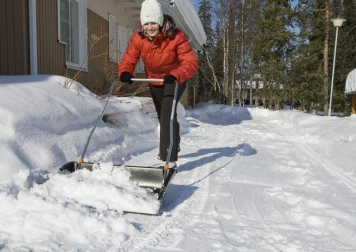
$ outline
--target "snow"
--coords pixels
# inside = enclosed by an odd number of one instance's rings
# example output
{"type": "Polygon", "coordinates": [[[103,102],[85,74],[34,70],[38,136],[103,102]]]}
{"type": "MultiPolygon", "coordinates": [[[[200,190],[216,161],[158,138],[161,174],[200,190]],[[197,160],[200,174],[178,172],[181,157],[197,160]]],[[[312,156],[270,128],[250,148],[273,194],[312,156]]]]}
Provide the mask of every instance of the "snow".
{"type": "Polygon", "coordinates": [[[139,187],[129,180],[130,174],[123,169],[112,169],[113,164],[130,164],[151,165],[158,164],[158,125],[151,99],[139,97],[112,97],[106,110],[114,124],[100,121],[94,133],[85,156],[85,161],[100,162],[100,168],[93,171],[82,170],[69,174],[58,174],[58,167],[70,161],[78,161],[94,121],[98,118],[106,97],[97,97],[75,81],[67,88],[63,87],[69,81],[63,76],[0,76],[0,251],[260,251],[356,251],[356,178],[354,161],[356,149],[356,117],[323,117],[296,111],[273,111],[256,108],[242,108],[211,104],[201,104],[197,108],[186,110],[180,105],[178,109],[182,135],[181,151],[179,157],[179,171],[168,188],[159,215],[147,215],[128,213],[123,211],[143,211],[154,213],[160,208],[157,200],[145,189],[139,187]]]}
{"type": "Polygon", "coordinates": [[[356,93],[356,69],[353,69],[348,75],[346,81],[345,90],[345,94],[352,94],[356,93]]]}
{"type": "Polygon", "coordinates": [[[188,38],[193,48],[197,50],[203,50],[203,46],[206,44],[207,36],[198,14],[193,5],[191,1],[187,0],[181,0],[177,1],[161,1],[162,9],[163,7],[163,12],[168,14],[173,17],[178,27],[184,31],[188,38]]]}

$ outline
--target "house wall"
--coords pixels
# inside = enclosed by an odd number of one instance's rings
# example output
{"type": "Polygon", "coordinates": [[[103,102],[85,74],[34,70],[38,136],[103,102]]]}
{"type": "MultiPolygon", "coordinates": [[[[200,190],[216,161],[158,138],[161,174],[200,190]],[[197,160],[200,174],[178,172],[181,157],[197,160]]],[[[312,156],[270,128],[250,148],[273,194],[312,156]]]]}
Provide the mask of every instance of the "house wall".
{"type": "MultiPolygon", "coordinates": [[[[117,10],[119,8],[114,1],[98,1],[88,0],[88,8],[87,12],[88,24],[88,72],[70,69],[66,68],[65,53],[65,44],[58,42],[58,12],[57,0],[36,0],[37,21],[37,38],[38,74],[45,74],[66,76],[81,83],[91,91],[97,94],[106,94],[112,81],[117,77],[117,64],[110,61],[108,55],[109,35],[108,13],[104,10],[112,10],[111,14],[115,16],[118,23],[125,27],[132,27],[129,18],[119,14],[117,10]]],[[[0,74],[5,75],[25,75],[30,74],[29,35],[29,0],[0,0],[0,74]]],[[[115,91],[119,95],[126,95],[149,96],[148,84],[135,84],[130,86],[126,85],[118,86],[115,91]]],[[[188,88],[181,98],[181,102],[186,106],[191,104],[192,90],[188,88]]],[[[144,74],[137,74],[136,72],[135,77],[145,77],[144,74]]]]}
{"type": "Polygon", "coordinates": [[[94,0],[87,0],[87,8],[94,12],[98,15],[104,19],[108,21],[109,15],[110,14],[114,16],[115,16],[116,22],[122,26],[127,28],[130,27],[134,29],[132,30],[138,30],[140,24],[138,18],[135,23],[135,21],[129,18],[129,15],[122,15],[122,10],[128,2],[129,1],[118,1],[117,5],[114,0],[106,0],[102,1],[94,0]],[[119,9],[121,9],[121,14],[119,10],[119,9]]]}
{"type": "Polygon", "coordinates": [[[109,47],[109,26],[107,21],[92,11],[88,9],[88,66],[89,74],[84,74],[80,79],[79,77],[79,82],[86,84],[86,87],[98,94],[106,93],[109,87],[110,83],[117,75],[117,64],[110,61],[109,58],[108,45],[109,47]]]}
{"type": "Polygon", "coordinates": [[[42,14],[37,16],[38,51],[38,74],[53,74],[65,76],[76,80],[84,85],[93,92],[99,94],[105,93],[109,85],[109,81],[116,75],[117,68],[115,63],[109,62],[108,51],[108,22],[104,19],[89,9],[87,14],[88,20],[88,71],[73,70],[66,67],[65,52],[65,44],[58,42],[58,25],[57,0],[37,0],[37,12],[42,14]]]}
{"type": "Polygon", "coordinates": [[[48,74],[65,75],[65,45],[58,42],[57,15],[57,0],[37,0],[36,8],[37,16],[37,40],[38,74],[48,74]]]}
{"type": "Polygon", "coordinates": [[[29,21],[28,1],[22,0],[1,0],[0,3],[0,75],[22,75],[30,73],[29,62],[29,26],[28,19],[29,21]]]}

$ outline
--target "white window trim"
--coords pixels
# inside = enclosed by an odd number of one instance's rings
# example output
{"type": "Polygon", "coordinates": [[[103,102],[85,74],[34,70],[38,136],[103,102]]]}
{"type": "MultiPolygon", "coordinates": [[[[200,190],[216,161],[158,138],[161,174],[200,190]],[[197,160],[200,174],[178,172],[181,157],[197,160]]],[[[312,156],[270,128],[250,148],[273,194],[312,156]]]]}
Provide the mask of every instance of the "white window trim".
{"type": "MultiPolygon", "coordinates": [[[[79,64],[78,64],[71,62],[66,61],[66,66],[71,69],[78,70],[88,71],[88,52],[87,47],[88,49],[87,30],[88,32],[87,23],[87,0],[73,0],[78,2],[78,14],[79,35],[78,41],[79,45],[79,64]]],[[[60,0],[57,0],[58,12],[58,30],[57,28],[58,34],[58,41],[61,43],[66,45],[66,43],[61,40],[60,29],[60,0]]]]}
{"type": "MultiPolygon", "coordinates": [[[[142,73],[146,72],[144,70],[144,65],[142,60],[141,57],[140,58],[135,67],[135,73],[142,73]]],[[[128,39],[129,41],[131,37],[134,32],[134,30],[130,27],[127,28],[128,32],[128,39]]]]}
{"type": "Polygon", "coordinates": [[[38,54],[37,45],[37,36],[36,13],[36,9],[37,3],[36,5],[36,0],[30,0],[29,5],[29,18],[30,42],[30,70],[31,75],[35,75],[38,74],[38,61],[37,52],[38,54]]]}
{"type": "MultiPolygon", "coordinates": [[[[119,63],[122,57],[125,52],[130,39],[134,31],[130,26],[126,28],[116,23],[116,18],[112,15],[110,13],[108,18],[109,20],[109,57],[110,61],[115,63],[119,63]],[[121,43],[126,40],[125,45],[119,44],[121,43]]],[[[135,70],[136,73],[144,73],[144,65],[142,60],[141,57],[136,65],[135,70]]]]}
{"type": "Polygon", "coordinates": [[[111,62],[118,63],[118,45],[117,28],[116,19],[114,15],[109,14],[109,58],[111,62]]]}
{"type": "Polygon", "coordinates": [[[128,30],[124,27],[120,25],[119,24],[117,28],[118,48],[118,60],[120,61],[122,58],[127,48],[129,40],[128,35],[128,30]]]}
{"type": "Polygon", "coordinates": [[[135,72],[136,71],[138,73],[144,73],[145,71],[145,67],[141,57],[140,58],[136,66],[135,72]]]}

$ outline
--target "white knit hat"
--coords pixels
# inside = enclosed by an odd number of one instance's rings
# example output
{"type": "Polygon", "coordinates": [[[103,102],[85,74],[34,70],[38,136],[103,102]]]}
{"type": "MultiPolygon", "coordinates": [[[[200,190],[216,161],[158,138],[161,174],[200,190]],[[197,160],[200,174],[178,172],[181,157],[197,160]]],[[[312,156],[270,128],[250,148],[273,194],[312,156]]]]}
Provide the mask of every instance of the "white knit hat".
{"type": "Polygon", "coordinates": [[[161,27],[163,24],[163,14],[162,9],[160,3],[156,0],[145,0],[142,4],[140,16],[141,20],[141,25],[143,25],[146,23],[150,22],[154,22],[160,25],[161,27]]]}

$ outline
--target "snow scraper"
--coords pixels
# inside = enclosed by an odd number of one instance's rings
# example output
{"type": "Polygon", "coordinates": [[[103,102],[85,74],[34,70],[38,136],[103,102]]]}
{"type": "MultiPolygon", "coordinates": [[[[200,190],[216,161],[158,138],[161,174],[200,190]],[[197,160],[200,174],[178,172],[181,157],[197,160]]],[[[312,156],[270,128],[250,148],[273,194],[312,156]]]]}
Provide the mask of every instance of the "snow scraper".
{"type": "MultiPolygon", "coordinates": [[[[117,168],[129,170],[131,176],[131,180],[135,182],[138,186],[151,189],[157,195],[157,199],[161,201],[165,194],[166,189],[178,170],[175,168],[169,168],[169,164],[171,156],[173,144],[173,127],[174,109],[177,103],[178,83],[176,83],[171,115],[170,118],[170,143],[167,158],[163,166],[156,166],[114,165],[113,169],[117,168]]],[[[76,170],[85,169],[91,170],[100,168],[100,163],[84,162],[84,157],[93,133],[99,122],[102,118],[108,102],[114,87],[120,80],[116,79],[112,83],[103,108],[99,116],[94,123],[91,131],[88,137],[81,156],[78,161],[72,161],[68,162],[59,168],[59,173],[65,174],[75,172],[76,170]]],[[[163,79],[150,79],[132,78],[132,81],[140,81],[163,82],[163,79]]]]}

